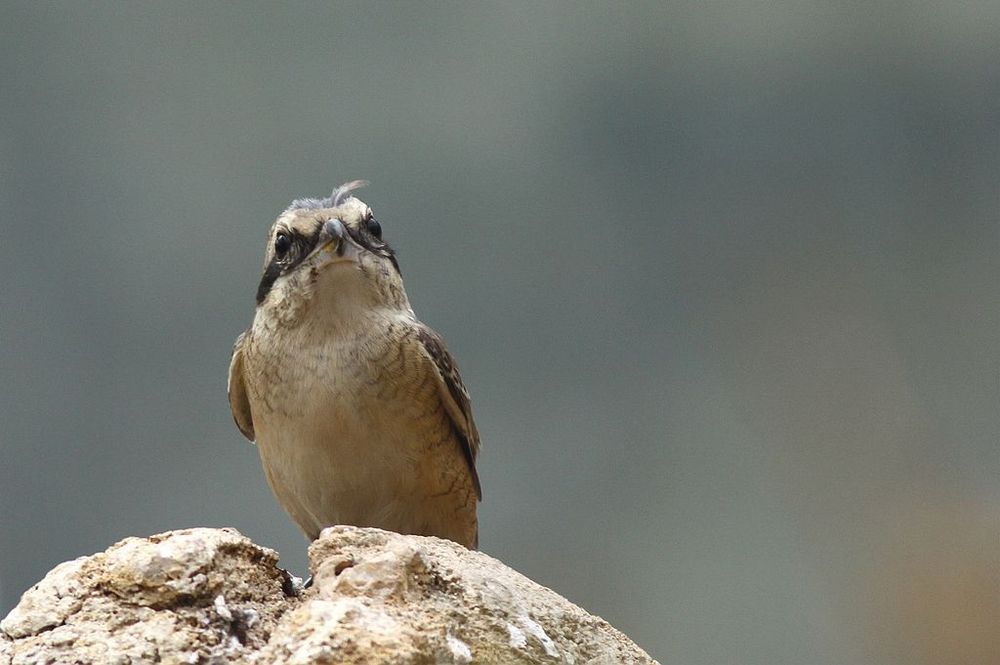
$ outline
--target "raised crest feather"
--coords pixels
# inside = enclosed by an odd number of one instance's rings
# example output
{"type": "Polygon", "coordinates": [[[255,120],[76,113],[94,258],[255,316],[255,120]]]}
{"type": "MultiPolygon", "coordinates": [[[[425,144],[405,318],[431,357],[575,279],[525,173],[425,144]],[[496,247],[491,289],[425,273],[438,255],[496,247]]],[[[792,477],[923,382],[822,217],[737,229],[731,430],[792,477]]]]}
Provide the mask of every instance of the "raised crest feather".
{"type": "Polygon", "coordinates": [[[331,199],[332,207],[337,207],[347,199],[352,191],[366,186],[370,183],[368,181],[359,179],[341,185],[332,192],[330,199],[331,199]]]}
{"type": "Polygon", "coordinates": [[[296,199],[290,204],[286,210],[305,209],[318,209],[338,207],[351,197],[351,192],[368,185],[368,181],[359,179],[345,183],[335,188],[329,197],[323,199],[309,198],[296,199]]]}

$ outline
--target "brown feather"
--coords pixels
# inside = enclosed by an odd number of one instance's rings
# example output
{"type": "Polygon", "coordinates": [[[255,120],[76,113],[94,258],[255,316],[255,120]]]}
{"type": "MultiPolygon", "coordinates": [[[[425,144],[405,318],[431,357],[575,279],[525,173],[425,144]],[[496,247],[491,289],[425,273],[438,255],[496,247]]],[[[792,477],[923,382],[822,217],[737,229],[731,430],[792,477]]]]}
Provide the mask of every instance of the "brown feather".
{"type": "Polygon", "coordinates": [[[482,500],[482,490],[476,467],[476,459],[480,446],[479,435],[472,415],[470,399],[453,358],[444,345],[440,335],[422,323],[415,326],[417,338],[429,360],[435,365],[442,400],[450,417],[474,482],[477,498],[482,500]]]}
{"type": "Polygon", "coordinates": [[[234,345],[229,372],[228,385],[228,396],[234,420],[242,434],[250,441],[255,441],[255,434],[249,399],[247,395],[244,380],[243,346],[247,333],[243,332],[237,339],[234,345]]]}

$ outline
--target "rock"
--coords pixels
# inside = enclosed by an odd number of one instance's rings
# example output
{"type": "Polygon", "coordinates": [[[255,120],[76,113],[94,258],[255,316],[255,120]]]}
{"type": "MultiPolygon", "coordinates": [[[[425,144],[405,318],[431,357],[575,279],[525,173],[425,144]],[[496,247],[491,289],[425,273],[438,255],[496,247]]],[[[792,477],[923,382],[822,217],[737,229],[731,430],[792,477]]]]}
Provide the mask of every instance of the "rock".
{"type": "Polygon", "coordinates": [[[612,626],[486,555],[437,538],[401,535],[375,529],[340,526],[327,529],[309,549],[314,585],[305,592],[277,563],[277,553],[256,545],[232,529],[190,529],[121,541],[102,553],[61,564],[24,594],[18,606],[0,623],[0,665],[45,662],[104,663],[386,663],[654,663],[648,655],[612,626]]]}
{"type": "Polygon", "coordinates": [[[238,661],[264,646],[279,617],[294,604],[282,589],[291,589],[289,575],[277,567],[278,553],[257,546],[233,529],[199,529],[178,530],[143,539],[127,538],[102,553],[60,564],[23,595],[20,602],[0,624],[0,632],[10,642],[0,638],[0,664],[56,662],[101,663],[194,663],[238,661]]]}

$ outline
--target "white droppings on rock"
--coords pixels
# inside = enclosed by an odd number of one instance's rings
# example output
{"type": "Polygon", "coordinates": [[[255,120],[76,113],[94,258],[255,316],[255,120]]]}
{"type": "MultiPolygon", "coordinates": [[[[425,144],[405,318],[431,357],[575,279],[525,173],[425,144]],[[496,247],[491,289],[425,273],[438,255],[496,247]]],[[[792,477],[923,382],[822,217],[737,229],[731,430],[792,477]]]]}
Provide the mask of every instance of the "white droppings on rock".
{"type": "Polygon", "coordinates": [[[510,636],[510,646],[516,649],[524,649],[527,645],[527,638],[524,632],[518,627],[508,622],[506,626],[510,636]]]}
{"type": "Polygon", "coordinates": [[[464,642],[450,633],[446,635],[446,642],[448,647],[455,662],[464,665],[471,662],[472,658],[472,652],[470,647],[464,642]]]}
{"type": "Polygon", "coordinates": [[[303,578],[292,575],[288,575],[288,579],[292,594],[292,595],[299,596],[305,591],[305,582],[303,578]]]}
{"type": "Polygon", "coordinates": [[[216,612],[222,619],[228,622],[233,622],[233,616],[232,612],[227,605],[224,596],[221,594],[215,597],[213,605],[216,612]]]}
{"type": "Polygon", "coordinates": [[[243,610],[243,619],[245,627],[248,630],[253,628],[260,620],[260,614],[253,608],[243,610]]]}
{"type": "Polygon", "coordinates": [[[527,615],[523,615],[517,618],[524,630],[530,635],[539,641],[543,647],[547,655],[555,658],[559,658],[559,651],[552,639],[547,634],[542,626],[527,615]]]}

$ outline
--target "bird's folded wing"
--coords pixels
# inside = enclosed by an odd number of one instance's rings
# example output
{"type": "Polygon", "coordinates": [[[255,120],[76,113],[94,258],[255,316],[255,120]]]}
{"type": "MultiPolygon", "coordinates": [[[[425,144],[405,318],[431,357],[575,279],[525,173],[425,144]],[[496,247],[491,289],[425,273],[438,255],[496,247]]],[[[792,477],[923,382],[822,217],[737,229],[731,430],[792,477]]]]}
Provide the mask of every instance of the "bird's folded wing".
{"type": "Polygon", "coordinates": [[[250,406],[245,387],[243,372],[244,365],[243,360],[243,348],[247,333],[243,332],[237,339],[234,345],[229,372],[228,385],[228,396],[233,416],[237,426],[243,435],[250,441],[255,441],[255,433],[250,406]]]}
{"type": "Polygon", "coordinates": [[[427,326],[420,324],[416,327],[416,335],[420,350],[425,358],[433,365],[433,373],[438,383],[440,398],[451,420],[457,438],[469,467],[478,499],[482,498],[481,486],[476,469],[476,459],[480,446],[479,435],[472,414],[469,396],[452,357],[445,347],[439,335],[427,326]]]}

